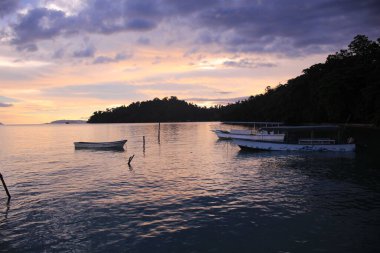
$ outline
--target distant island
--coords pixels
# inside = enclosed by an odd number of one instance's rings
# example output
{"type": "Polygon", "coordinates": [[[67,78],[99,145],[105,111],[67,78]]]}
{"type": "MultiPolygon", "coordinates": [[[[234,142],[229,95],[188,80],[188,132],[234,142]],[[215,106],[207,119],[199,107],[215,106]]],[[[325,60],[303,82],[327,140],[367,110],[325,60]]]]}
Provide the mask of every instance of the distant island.
{"type": "Polygon", "coordinates": [[[81,120],[55,120],[57,121],[53,121],[47,124],[84,124],[88,122],[81,120]]]}
{"type": "Polygon", "coordinates": [[[249,97],[248,99],[224,106],[216,106],[209,108],[201,107],[173,97],[161,99],[156,98],[150,101],[138,102],[125,106],[94,112],[87,122],[92,123],[151,122],[190,121],[281,121],[288,124],[317,123],[363,123],[380,125],[380,38],[373,42],[363,35],[357,35],[352,42],[348,45],[348,49],[341,50],[333,55],[329,55],[324,63],[320,63],[303,70],[303,74],[273,88],[268,86],[265,93],[249,97]]]}

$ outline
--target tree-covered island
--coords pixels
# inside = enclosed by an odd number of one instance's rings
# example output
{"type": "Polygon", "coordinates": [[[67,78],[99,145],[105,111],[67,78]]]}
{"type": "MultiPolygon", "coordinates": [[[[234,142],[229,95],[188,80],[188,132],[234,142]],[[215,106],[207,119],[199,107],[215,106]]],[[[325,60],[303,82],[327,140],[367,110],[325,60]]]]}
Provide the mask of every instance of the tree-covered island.
{"type": "Polygon", "coordinates": [[[290,80],[285,84],[281,84],[274,88],[268,86],[265,93],[250,97],[246,100],[224,106],[217,106],[209,108],[201,107],[173,97],[133,103],[128,106],[123,106],[96,112],[89,118],[89,123],[151,122],[212,121],[280,121],[291,124],[304,123],[357,123],[380,124],[380,38],[375,41],[371,41],[365,35],[357,35],[347,48],[327,57],[325,63],[316,64],[304,70],[302,75],[290,80]]]}

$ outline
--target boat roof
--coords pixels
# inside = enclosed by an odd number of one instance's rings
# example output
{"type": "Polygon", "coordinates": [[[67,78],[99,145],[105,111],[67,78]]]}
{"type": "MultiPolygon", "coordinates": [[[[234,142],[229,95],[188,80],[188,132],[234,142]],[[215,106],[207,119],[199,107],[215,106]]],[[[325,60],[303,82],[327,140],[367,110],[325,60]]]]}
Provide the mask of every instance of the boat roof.
{"type": "Polygon", "coordinates": [[[269,127],[265,127],[261,128],[261,129],[269,131],[273,130],[292,131],[314,131],[312,130],[321,131],[336,131],[340,129],[340,126],[336,125],[308,125],[304,126],[285,126],[269,127]]]}

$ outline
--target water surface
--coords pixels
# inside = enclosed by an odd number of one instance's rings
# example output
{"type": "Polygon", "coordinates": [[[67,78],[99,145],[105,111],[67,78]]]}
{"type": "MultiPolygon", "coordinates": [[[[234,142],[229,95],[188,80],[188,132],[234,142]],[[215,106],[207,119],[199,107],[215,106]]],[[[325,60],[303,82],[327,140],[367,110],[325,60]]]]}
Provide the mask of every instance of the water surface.
{"type": "Polygon", "coordinates": [[[17,252],[380,252],[380,175],[377,160],[361,154],[262,152],[257,153],[243,152],[229,142],[217,140],[211,129],[230,127],[216,123],[161,123],[160,139],[158,139],[158,124],[49,125],[21,126],[0,126],[0,171],[4,176],[13,198],[8,206],[5,193],[0,189],[0,251],[17,252]],[[110,141],[127,137],[126,152],[74,150],[73,141],[110,141]],[[134,154],[131,168],[127,165],[128,158],[134,154]],[[142,141],[143,135],[146,139],[145,150],[142,141]]]}

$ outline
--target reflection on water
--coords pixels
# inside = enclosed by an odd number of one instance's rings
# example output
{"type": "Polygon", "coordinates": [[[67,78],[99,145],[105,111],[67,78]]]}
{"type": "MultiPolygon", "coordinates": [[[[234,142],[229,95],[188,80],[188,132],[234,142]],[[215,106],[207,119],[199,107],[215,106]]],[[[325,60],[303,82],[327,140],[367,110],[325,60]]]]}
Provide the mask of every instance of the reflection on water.
{"type": "Polygon", "coordinates": [[[160,143],[158,139],[158,124],[70,125],[8,126],[0,128],[0,169],[6,180],[13,199],[6,207],[6,196],[0,190],[0,251],[32,252],[71,251],[100,252],[106,251],[121,252],[308,252],[312,251],[335,252],[375,252],[380,250],[378,233],[380,217],[379,171],[374,159],[358,154],[301,153],[283,152],[242,152],[230,142],[219,141],[210,130],[220,127],[218,123],[161,123],[160,143]],[[104,141],[128,138],[125,152],[112,152],[104,150],[74,150],[73,141],[104,141]],[[132,166],[128,166],[128,158],[134,154],[132,166]],[[143,135],[146,141],[144,150],[143,135]]]}

